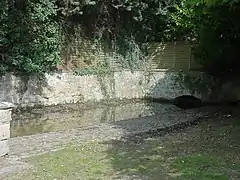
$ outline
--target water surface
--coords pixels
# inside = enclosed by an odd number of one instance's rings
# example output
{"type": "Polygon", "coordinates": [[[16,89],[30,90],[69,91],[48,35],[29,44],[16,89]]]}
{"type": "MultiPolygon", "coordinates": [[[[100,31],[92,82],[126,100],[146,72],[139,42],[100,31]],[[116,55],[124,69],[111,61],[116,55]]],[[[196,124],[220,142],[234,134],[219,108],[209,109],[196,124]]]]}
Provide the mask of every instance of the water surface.
{"type": "MultiPolygon", "coordinates": [[[[37,108],[16,113],[13,114],[13,120],[11,123],[11,137],[22,136],[43,133],[60,131],[82,127],[97,125],[101,123],[107,123],[122,124],[127,127],[128,125],[142,122],[147,123],[153,120],[148,117],[155,117],[155,120],[160,121],[164,121],[166,125],[169,122],[173,123],[178,121],[183,115],[188,115],[188,112],[184,112],[176,107],[170,104],[151,103],[147,103],[142,101],[137,101],[135,102],[113,102],[93,104],[71,104],[51,107],[37,108]]],[[[192,113],[190,116],[194,116],[192,113]]],[[[187,118],[186,116],[181,118],[187,118]]]]}

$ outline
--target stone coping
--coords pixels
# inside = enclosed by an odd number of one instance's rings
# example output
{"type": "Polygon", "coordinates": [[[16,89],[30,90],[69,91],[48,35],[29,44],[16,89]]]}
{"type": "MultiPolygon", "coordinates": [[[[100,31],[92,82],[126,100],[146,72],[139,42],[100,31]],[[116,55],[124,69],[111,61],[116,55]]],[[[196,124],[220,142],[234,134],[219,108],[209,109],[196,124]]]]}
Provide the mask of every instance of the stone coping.
{"type": "Polygon", "coordinates": [[[0,110],[2,110],[11,109],[15,107],[14,104],[7,102],[1,102],[0,100],[0,110]]]}

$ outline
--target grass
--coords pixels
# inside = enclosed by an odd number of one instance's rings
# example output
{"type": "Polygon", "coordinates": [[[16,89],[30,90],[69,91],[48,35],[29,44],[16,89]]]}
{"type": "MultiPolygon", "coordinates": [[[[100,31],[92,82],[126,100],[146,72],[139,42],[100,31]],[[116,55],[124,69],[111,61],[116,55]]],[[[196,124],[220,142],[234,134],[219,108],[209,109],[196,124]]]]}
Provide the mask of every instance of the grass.
{"type": "Polygon", "coordinates": [[[130,177],[129,179],[173,180],[234,180],[240,179],[240,121],[233,120],[229,120],[219,121],[221,120],[207,122],[200,125],[176,132],[157,137],[141,137],[117,140],[106,142],[91,142],[81,146],[71,146],[63,150],[46,154],[28,159],[29,163],[33,164],[34,168],[8,177],[7,179],[12,180],[16,179],[35,180],[41,180],[45,179],[50,180],[63,180],[67,179],[75,180],[79,179],[83,180],[120,179],[124,179],[130,177]]]}
{"type": "Polygon", "coordinates": [[[8,179],[24,180],[22,179],[41,180],[52,180],[56,179],[57,180],[62,179],[60,180],[90,179],[88,180],[97,179],[104,179],[108,174],[106,173],[111,172],[111,168],[110,163],[108,159],[104,158],[105,154],[106,146],[101,145],[96,142],[91,142],[93,143],[88,143],[78,147],[72,145],[68,148],[54,152],[52,152],[42,155],[38,156],[28,159],[28,162],[35,165],[34,168],[25,172],[16,174],[8,179]]]}

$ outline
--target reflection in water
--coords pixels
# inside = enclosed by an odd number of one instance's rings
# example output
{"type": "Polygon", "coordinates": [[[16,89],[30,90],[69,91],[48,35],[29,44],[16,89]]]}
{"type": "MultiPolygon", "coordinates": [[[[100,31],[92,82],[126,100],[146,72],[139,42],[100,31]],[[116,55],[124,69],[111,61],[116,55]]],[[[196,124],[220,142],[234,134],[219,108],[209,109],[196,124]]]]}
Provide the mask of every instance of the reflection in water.
{"type": "Polygon", "coordinates": [[[144,119],[142,117],[157,115],[160,117],[167,117],[180,109],[170,104],[166,104],[138,102],[133,102],[131,103],[109,103],[93,105],[79,104],[74,104],[62,106],[47,107],[40,109],[34,109],[13,114],[13,120],[11,123],[11,137],[21,136],[42,133],[51,132],[70,129],[88,126],[95,125],[102,123],[116,123],[123,120],[127,120],[131,119],[135,121],[144,119]]]}
{"type": "Polygon", "coordinates": [[[54,126],[52,123],[52,125],[50,124],[46,125],[46,121],[41,121],[43,122],[32,122],[24,124],[24,123],[15,124],[15,122],[12,123],[11,130],[11,137],[27,135],[30,135],[40,133],[50,132],[54,130],[54,126]]]}

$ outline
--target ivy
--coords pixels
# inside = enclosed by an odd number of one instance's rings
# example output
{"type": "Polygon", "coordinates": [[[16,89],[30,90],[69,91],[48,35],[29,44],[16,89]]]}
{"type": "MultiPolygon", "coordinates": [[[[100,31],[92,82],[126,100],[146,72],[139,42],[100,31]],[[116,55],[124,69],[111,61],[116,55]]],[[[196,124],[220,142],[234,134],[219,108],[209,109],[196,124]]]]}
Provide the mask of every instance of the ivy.
{"type": "MultiPolygon", "coordinates": [[[[25,3],[23,4],[13,6],[9,6],[8,11],[7,17],[8,21],[4,23],[8,30],[1,38],[1,42],[5,39],[4,47],[5,45],[7,48],[7,56],[5,61],[0,62],[1,67],[6,67],[5,70],[7,71],[19,73],[32,74],[48,72],[54,69],[60,58],[59,54],[60,54],[59,26],[54,19],[57,14],[57,9],[54,1],[39,0],[34,2],[30,1],[21,1],[25,3]]],[[[7,4],[4,4],[6,9],[7,4]]],[[[2,12],[1,15],[5,15],[2,12]]]]}
{"type": "Polygon", "coordinates": [[[82,76],[97,75],[99,77],[112,74],[113,71],[112,71],[106,63],[101,63],[99,64],[98,65],[98,66],[90,68],[84,68],[76,69],[74,72],[75,75],[82,76]]]}
{"type": "MultiPolygon", "coordinates": [[[[0,62],[4,62],[6,57],[6,52],[5,54],[6,48],[4,46],[7,42],[6,36],[7,32],[8,29],[6,24],[8,19],[7,12],[7,1],[5,0],[4,2],[4,0],[0,2],[0,25],[1,23],[0,30],[0,62]]],[[[7,66],[2,63],[0,63],[0,73],[2,73],[6,71],[7,70],[7,66]]]]}
{"type": "Polygon", "coordinates": [[[171,27],[167,13],[168,9],[173,6],[173,1],[153,0],[118,0],[114,1],[96,0],[81,1],[77,0],[68,1],[62,0],[58,0],[59,9],[58,14],[59,19],[62,19],[62,27],[66,36],[69,36],[70,42],[66,43],[68,48],[73,44],[72,41],[76,41],[76,39],[72,38],[74,32],[74,37],[78,37],[81,42],[81,38],[85,38],[95,41],[101,42],[101,47],[107,47],[103,50],[109,51],[113,51],[120,55],[119,63],[121,64],[122,68],[126,68],[132,70],[141,68],[145,51],[141,47],[145,42],[154,41],[171,40],[174,35],[170,29],[171,27]],[[81,33],[76,33],[75,29],[81,29],[81,33]]]}
{"type": "MultiPolygon", "coordinates": [[[[239,20],[240,4],[239,0],[216,0],[212,1],[208,0],[198,1],[194,0],[190,1],[186,0],[113,0],[55,0],[51,1],[43,0],[22,0],[18,1],[8,0],[1,0],[0,5],[0,20],[1,24],[0,31],[0,72],[12,72],[28,74],[35,74],[53,71],[61,61],[60,55],[66,48],[72,48],[72,44],[77,40],[80,41],[85,38],[93,42],[97,41],[101,43],[101,48],[107,51],[115,51],[121,55],[120,62],[124,68],[129,68],[132,70],[143,67],[144,52],[141,45],[147,42],[156,42],[182,40],[190,41],[198,44],[194,50],[195,56],[210,74],[225,76],[229,74],[238,74],[240,63],[238,63],[239,51],[237,48],[239,44],[240,25],[239,20]]],[[[93,71],[101,74],[100,70],[93,71]]],[[[102,69],[106,68],[99,65],[102,69]]]]}

